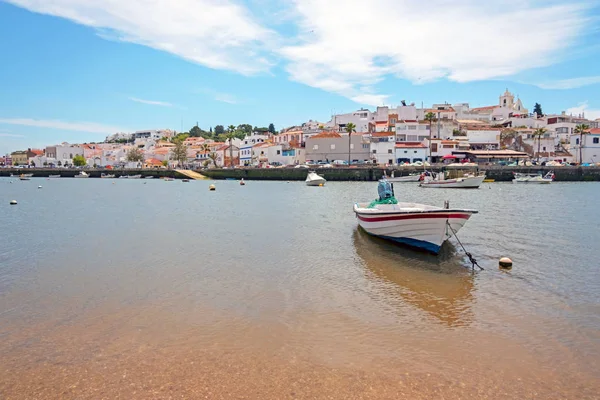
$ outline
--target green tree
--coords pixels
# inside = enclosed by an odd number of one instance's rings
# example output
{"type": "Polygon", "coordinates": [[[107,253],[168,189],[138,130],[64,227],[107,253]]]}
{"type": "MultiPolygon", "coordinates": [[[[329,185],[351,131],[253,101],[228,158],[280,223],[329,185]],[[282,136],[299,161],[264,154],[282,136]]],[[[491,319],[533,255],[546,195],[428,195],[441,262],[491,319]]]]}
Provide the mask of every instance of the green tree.
{"type": "Polygon", "coordinates": [[[46,161],[44,161],[43,166],[46,167],[48,166],[48,162],[46,161]]]}
{"type": "Polygon", "coordinates": [[[177,141],[182,141],[182,142],[188,138],[189,136],[189,134],[187,133],[179,133],[173,137],[171,141],[174,143],[177,141]]]}
{"type": "Polygon", "coordinates": [[[127,152],[126,156],[126,160],[129,162],[141,162],[144,160],[144,156],[142,152],[142,151],[137,148],[132,148],[127,152]]]}
{"type": "Polygon", "coordinates": [[[243,132],[244,136],[247,135],[251,135],[252,133],[252,125],[248,124],[239,124],[237,128],[238,131],[243,132]]]}
{"type": "Polygon", "coordinates": [[[223,125],[216,125],[214,130],[214,134],[217,135],[219,135],[225,133],[225,129],[223,125]]]}
{"type": "Polygon", "coordinates": [[[534,143],[537,136],[538,140],[538,143],[537,160],[539,162],[540,155],[541,139],[543,137],[547,130],[544,128],[537,128],[532,135],[534,139],[534,143]]]}
{"type": "Polygon", "coordinates": [[[73,164],[78,167],[80,167],[85,166],[87,162],[86,161],[85,157],[82,155],[75,155],[72,160],[73,164]]]}
{"type": "Polygon", "coordinates": [[[589,126],[585,124],[577,124],[575,128],[575,133],[579,133],[579,163],[582,164],[583,162],[582,156],[583,140],[583,134],[586,133],[589,128],[589,126]]]}
{"type": "Polygon", "coordinates": [[[180,166],[187,161],[187,147],[185,144],[183,140],[175,140],[174,142],[175,146],[171,149],[171,153],[172,157],[175,161],[177,161],[180,166]]]}
{"type": "Polygon", "coordinates": [[[544,116],[543,115],[542,109],[540,104],[536,102],[534,106],[533,112],[537,114],[538,117],[544,116]]]}
{"type": "Polygon", "coordinates": [[[167,160],[163,160],[162,163],[163,166],[166,167],[168,166],[168,162],[167,160]]]}
{"type": "Polygon", "coordinates": [[[228,133],[227,137],[229,140],[230,161],[230,166],[233,167],[233,139],[236,138],[236,129],[234,125],[230,125],[228,128],[228,133]]]}
{"type": "Polygon", "coordinates": [[[216,153],[213,152],[208,155],[207,166],[211,163],[215,166],[213,167],[217,167],[217,158],[218,158],[216,153]]]}
{"type": "Polygon", "coordinates": [[[261,134],[265,134],[270,131],[269,130],[268,127],[254,127],[254,132],[261,134]]]}
{"type": "Polygon", "coordinates": [[[268,131],[272,134],[276,134],[276,131],[273,123],[270,123],[268,127],[268,131]]]}
{"type": "Polygon", "coordinates": [[[356,125],[350,122],[346,124],[345,129],[348,134],[349,140],[348,159],[348,164],[350,167],[351,163],[351,141],[352,133],[355,132],[356,132],[356,125]]]}
{"type": "Polygon", "coordinates": [[[192,137],[200,137],[202,133],[202,131],[197,125],[195,126],[194,126],[190,129],[189,134],[192,137]]]}
{"type": "Polygon", "coordinates": [[[424,119],[429,122],[429,160],[431,163],[431,150],[432,144],[431,146],[432,130],[432,123],[435,119],[435,115],[433,112],[429,112],[425,115],[424,119]]]}

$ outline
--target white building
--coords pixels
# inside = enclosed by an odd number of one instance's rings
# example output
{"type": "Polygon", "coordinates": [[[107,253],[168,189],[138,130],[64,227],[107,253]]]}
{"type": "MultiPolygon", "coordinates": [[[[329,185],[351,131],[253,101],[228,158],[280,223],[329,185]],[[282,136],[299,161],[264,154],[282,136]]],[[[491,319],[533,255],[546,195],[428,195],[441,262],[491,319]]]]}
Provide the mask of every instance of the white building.
{"type": "Polygon", "coordinates": [[[48,164],[53,164],[57,166],[68,165],[72,165],[72,161],[74,156],[79,155],[84,156],[84,149],[77,145],[71,145],[67,143],[61,143],[63,144],[52,146],[47,146],[45,152],[48,164]]]}
{"type": "Polygon", "coordinates": [[[252,158],[256,156],[256,154],[253,154],[253,148],[255,145],[265,143],[269,139],[269,135],[253,134],[247,136],[240,142],[239,147],[240,154],[239,155],[239,165],[255,165],[257,162],[257,160],[252,158]]]}
{"type": "Polygon", "coordinates": [[[396,123],[396,142],[422,142],[429,137],[429,123],[425,121],[409,120],[402,120],[396,123]]]}
{"type": "Polygon", "coordinates": [[[394,132],[380,132],[376,133],[371,133],[370,146],[371,156],[375,163],[381,165],[396,165],[395,148],[396,140],[394,132]]]}
{"type": "Polygon", "coordinates": [[[395,147],[395,163],[399,165],[406,163],[411,163],[419,161],[423,162],[427,160],[427,146],[420,142],[405,142],[403,143],[396,143],[394,149],[395,147]]]}
{"type": "Polygon", "coordinates": [[[500,145],[500,140],[501,128],[482,128],[466,129],[466,135],[472,150],[490,150],[499,149],[500,145]]]}
{"type": "Polygon", "coordinates": [[[267,152],[267,158],[269,164],[280,165],[294,165],[301,164],[305,163],[306,159],[305,154],[305,149],[301,148],[291,148],[287,146],[279,144],[270,145],[266,148],[267,152]]]}
{"type": "Polygon", "coordinates": [[[570,141],[570,149],[575,161],[579,163],[596,163],[600,162],[600,128],[593,128],[587,134],[579,135],[579,134],[571,136],[570,141]],[[581,156],[579,155],[581,150],[581,156]]]}
{"type": "Polygon", "coordinates": [[[142,138],[147,139],[152,139],[156,141],[160,140],[163,136],[168,138],[172,136],[173,132],[167,129],[160,129],[158,130],[142,130],[134,132],[133,135],[134,139],[138,139],[142,138]]]}

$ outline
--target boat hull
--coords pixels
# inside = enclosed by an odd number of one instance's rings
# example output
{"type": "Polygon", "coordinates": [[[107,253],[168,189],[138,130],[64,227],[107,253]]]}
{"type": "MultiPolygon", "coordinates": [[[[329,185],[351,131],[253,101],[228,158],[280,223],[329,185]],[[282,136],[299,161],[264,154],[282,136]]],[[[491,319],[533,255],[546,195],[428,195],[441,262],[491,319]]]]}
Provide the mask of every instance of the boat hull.
{"type": "Polygon", "coordinates": [[[399,183],[414,182],[418,182],[422,176],[417,174],[418,175],[409,175],[405,176],[397,177],[386,178],[387,181],[391,183],[399,183]]]}
{"type": "Polygon", "coordinates": [[[485,178],[484,174],[483,176],[467,177],[454,179],[440,180],[432,180],[421,182],[420,186],[430,188],[453,188],[474,189],[479,188],[483,182],[485,178]]]}
{"type": "Polygon", "coordinates": [[[305,182],[307,186],[320,186],[325,185],[326,181],[323,177],[319,175],[314,172],[309,172],[309,173],[305,182]]]}
{"type": "Polygon", "coordinates": [[[541,178],[539,179],[513,179],[513,183],[526,184],[549,184],[553,181],[551,179],[541,178]]]}
{"type": "Polygon", "coordinates": [[[361,212],[359,207],[355,205],[354,209],[361,228],[371,235],[403,244],[435,254],[439,253],[443,243],[453,235],[450,225],[456,233],[460,230],[475,211],[471,210],[450,210],[442,209],[434,211],[409,213],[405,212],[395,213],[381,213],[361,212]]]}

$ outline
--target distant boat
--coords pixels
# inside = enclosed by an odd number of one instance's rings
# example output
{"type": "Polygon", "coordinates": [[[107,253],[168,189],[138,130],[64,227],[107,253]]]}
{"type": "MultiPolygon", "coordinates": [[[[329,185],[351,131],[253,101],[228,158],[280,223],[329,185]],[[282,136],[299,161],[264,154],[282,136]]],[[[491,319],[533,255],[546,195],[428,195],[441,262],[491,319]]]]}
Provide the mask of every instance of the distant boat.
{"type": "Polygon", "coordinates": [[[241,179],[239,184],[242,186],[245,185],[245,182],[243,178],[241,179]]]}
{"type": "Polygon", "coordinates": [[[415,173],[404,176],[394,177],[394,175],[392,172],[392,177],[386,178],[388,182],[393,183],[394,183],[417,182],[421,180],[422,180],[421,175],[422,174],[415,173]]]}
{"type": "Polygon", "coordinates": [[[446,179],[444,172],[438,172],[434,177],[426,176],[423,182],[419,183],[421,187],[438,188],[479,188],[485,178],[485,173],[481,173],[477,175],[465,175],[461,177],[457,178],[450,179],[446,179]]]}
{"type": "Polygon", "coordinates": [[[30,180],[30,176],[31,178],[32,174],[21,174],[19,177],[20,180],[26,181],[30,180]]]}
{"type": "Polygon", "coordinates": [[[110,174],[102,173],[101,176],[101,178],[111,178],[109,179],[115,178],[115,175],[114,174],[110,174]]]}
{"type": "Polygon", "coordinates": [[[145,179],[154,179],[154,176],[146,176],[145,179]]]}
{"type": "Polygon", "coordinates": [[[119,176],[119,179],[127,179],[130,177],[127,175],[123,175],[119,176]]]}
{"type": "Polygon", "coordinates": [[[173,181],[176,180],[172,177],[164,177],[164,181],[173,181]]]}
{"type": "Polygon", "coordinates": [[[313,171],[309,171],[309,172],[305,181],[307,186],[321,186],[325,184],[326,182],[325,178],[324,178],[313,171]]]}
{"type": "Polygon", "coordinates": [[[552,182],[554,178],[554,174],[552,170],[545,175],[543,177],[541,173],[537,174],[532,174],[514,173],[513,183],[541,184],[548,184],[552,182]]]}
{"type": "Polygon", "coordinates": [[[59,178],[62,176],[59,174],[55,175],[50,175],[47,177],[52,178],[59,178]]]}
{"type": "Polygon", "coordinates": [[[79,174],[74,176],[74,178],[89,178],[89,176],[85,171],[81,171],[79,174]]]}
{"type": "Polygon", "coordinates": [[[189,182],[189,179],[182,179],[182,182],[189,182]]]}
{"type": "Polygon", "coordinates": [[[141,179],[141,174],[137,174],[139,175],[133,175],[129,176],[129,179],[141,179]]]}

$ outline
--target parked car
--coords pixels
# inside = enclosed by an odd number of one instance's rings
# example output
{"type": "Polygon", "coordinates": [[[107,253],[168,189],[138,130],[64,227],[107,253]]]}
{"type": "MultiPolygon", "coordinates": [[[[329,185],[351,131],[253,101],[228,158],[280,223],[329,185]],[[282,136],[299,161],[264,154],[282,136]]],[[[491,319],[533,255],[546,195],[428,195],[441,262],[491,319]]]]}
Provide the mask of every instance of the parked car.
{"type": "Polygon", "coordinates": [[[307,165],[303,164],[298,164],[300,165],[297,165],[293,168],[307,168],[305,169],[311,168],[307,165]]]}

